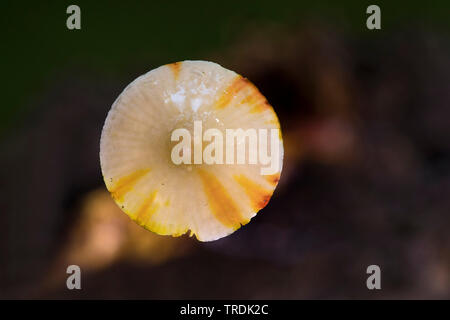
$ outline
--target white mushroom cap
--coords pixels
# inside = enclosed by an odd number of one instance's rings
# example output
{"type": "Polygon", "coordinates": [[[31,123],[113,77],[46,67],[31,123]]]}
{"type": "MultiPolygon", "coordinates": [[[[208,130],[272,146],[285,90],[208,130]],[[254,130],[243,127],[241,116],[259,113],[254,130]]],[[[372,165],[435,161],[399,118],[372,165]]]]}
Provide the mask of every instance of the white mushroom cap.
{"type": "MultiPolygon", "coordinates": [[[[249,221],[261,209],[267,204],[278,182],[281,172],[283,156],[283,147],[279,123],[275,112],[255,86],[243,77],[212,62],[198,61],[185,61],[159,67],[139,77],[127,86],[114,103],[105,121],[100,141],[100,161],[105,184],[116,202],[129,217],[145,228],[162,235],[179,236],[189,231],[202,241],[211,241],[227,236],[249,221]],[[201,121],[203,134],[210,128],[218,129],[226,138],[226,129],[268,129],[268,137],[272,129],[277,129],[278,152],[275,156],[278,164],[276,171],[264,176],[261,169],[270,166],[259,163],[249,165],[250,146],[246,150],[246,162],[242,164],[175,164],[171,156],[177,141],[170,141],[175,129],[185,128],[195,138],[194,121],[201,121]]],[[[213,139],[209,141],[202,141],[200,148],[202,153],[213,139]]],[[[193,146],[190,150],[193,159],[197,141],[192,138],[193,146]]],[[[226,158],[225,138],[222,158],[226,158]]],[[[272,144],[268,138],[268,155],[272,144]]]]}

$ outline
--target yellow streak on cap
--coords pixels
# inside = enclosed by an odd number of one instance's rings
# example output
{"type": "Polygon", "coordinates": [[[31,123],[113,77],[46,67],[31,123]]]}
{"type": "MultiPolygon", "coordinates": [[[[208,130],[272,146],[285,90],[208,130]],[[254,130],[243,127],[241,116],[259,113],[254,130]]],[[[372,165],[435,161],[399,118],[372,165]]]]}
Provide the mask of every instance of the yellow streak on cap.
{"type": "Polygon", "coordinates": [[[275,187],[278,183],[280,178],[280,174],[278,173],[271,175],[266,175],[265,178],[271,185],[275,187]]]}
{"type": "Polygon", "coordinates": [[[146,224],[150,217],[158,210],[160,206],[155,200],[157,193],[157,191],[152,191],[149,196],[139,208],[136,213],[136,221],[137,221],[141,224],[146,224]]]}
{"type": "Polygon", "coordinates": [[[238,175],[233,177],[240,185],[244,190],[251,202],[253,210],[258,211],[266,206],[270,199],[273,191],[268,190],[243,175],[238,175]]]}
{"type": "Polygon", "coordinates": [[[124,197],[127,193],[131,191],[140,178],[141,178],[151,170],[149,169],[141,169],[119,179],[109,190],[111,192],[112,196],[115,200],[119,202],[123,202],[124,197]]]}
{"type": "Polygon", "coordinates": [[[252,113],[259,113],[271,108],[271,107],[267,100],[259,91],[249,80],[247,86],[248,90],[248,94],[241,102],[241,104],[246,104],[252,107],[249,112],[252,113]]]}
{"type": "Polygon", "coordinates": [[[249,81],[245,78],[239,75],[234,78],[234,79],[231,84],[220,97],[215,106],[216,109],[222,109],[228,106],[232,100],[238,93],[249,85],[249,81]]]}
{"type": "Polygon", "coordinates": [[[243,217],[239,209],[225,188],[215,176],[205,170],[199,169],[198,172],[203,184],[203,188],[207,197],[210,208],[217,220],[221,222],[225,226],[235,229],[239,228],[241,224],[245,224],[250,221],[243,217]]]}
{"type": "Polygon", "coordinates": [[[181,65],[182,62],[174,62],[176,63],[172,63],[168,65],[172,70],[174,74],[175,79],[178,79],[179,73],[180,73],[181,65]]]}

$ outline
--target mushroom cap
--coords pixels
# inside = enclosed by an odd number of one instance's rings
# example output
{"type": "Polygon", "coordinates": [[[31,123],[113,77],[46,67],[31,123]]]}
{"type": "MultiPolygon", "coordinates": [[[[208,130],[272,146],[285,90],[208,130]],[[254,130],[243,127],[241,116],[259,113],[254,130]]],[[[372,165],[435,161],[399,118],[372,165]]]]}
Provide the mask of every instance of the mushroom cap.
{"type": "MultiPolygon", "coordinates": [[[[256,87],[245,78],[212,62],[200,61],[183,61],[159,67],[137,78],[126,87],[113,104],[108,114],[102,131],[100,145],[100,163],[105,184],[117,204],[134,221],[157,234],[179,236],[189,231],[201,241],[211,241],[227,236],[245,224],[268,203],[280,178],[283,156],[283,146],[279,122],[273,109],[256,87]],[[220,138],[214,137],[209,141],[195,139],[194,123],[201,121],[203,135],[209,129],[218,129],[223,135],[223,159],[226,159],[226,129],[267,129],[268,156],[272,143],[269,138],[272,129],[277,132],[278,153],[271,156],[279,163],[274,173],[262,174],[260,169],[270,166],[259,162],[250,164],[248,160],[250,153],[256,151],[250,148],[250,137],[247,141],[245,163],[205,163],[191,164],[185,163],[175,164],[172,157],[173,147],[180,142],[171,139],[174,130],[184,128],[192,135],[192,147],[184,150],[180,154],[190,150],[193,159],[196,151],[204,152],[208,145],[220,138]]],[[[216,144],[214,155],[220,155],[220,144],[216,144]]],[[[235,140],[235,156],[240,142],[235,140]]]]}

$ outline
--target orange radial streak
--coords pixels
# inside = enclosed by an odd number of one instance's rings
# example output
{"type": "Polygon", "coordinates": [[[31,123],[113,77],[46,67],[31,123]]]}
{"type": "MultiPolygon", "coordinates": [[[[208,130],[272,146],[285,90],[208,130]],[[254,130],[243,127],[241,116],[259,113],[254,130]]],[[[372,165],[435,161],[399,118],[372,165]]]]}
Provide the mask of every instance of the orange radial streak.
{"type": "Polygon", "coordinates": [[[250,110],[250,113],[259,113],[271,108],[271,107],[267,100],[252,83],[248,82],[248,94],[241,102],[241,104],[246,104],[252,107],[250,110]]]}
{"type": "Polygon", "coordinates": [[[180,72],[181,66],[181,62],[176,62],[168,65],[172,70],[174,74],[175,79],[179,79],[178,78],[180,72]]]}
{"type": "Polygon", "coordinates": [[[280,174],[278,173],[271,175],[266,175],[265,178],[271,185],[275,187],[278,183],[280,178],[280,174]]]}
{"type": "Polygon", "coordinates": [[[215,176],[205,170],[199,169],[198,172],[202,182],[203,186],[210,208],[217,220],[226,226],[235,229],[239,229],[240,225],[248,223],[248,220],[243,217],[239,209],[225,188],[215,176]]]}
{"type": "Polygon", "coordinates": [[[268,101],[264,99],[264,101],[261,101],[253,105],[252,110],[251,108],[250,113],[260,113],[271,108],[271,106],[268,102],[268,101]]]}
{"type": "Polygon", "coordinates": [[[220,97],[215,106],[218,109],[222,109],[229,105],[232,100],[240,91],[249,86],[249,81],[245,78],[241,76],[238,75],[232,82],[231,84],[220,97]]]}
{"type": "Polygon", "coordinates": [[[146,174],[151,170],[149,169],[141,169],[119,179],[109,190],[114,198],[119,202],[123,202],[125,195],[130,191],[131,191],[138,181],[146,174]]]}
{"type": "Polygon", "coordinates": [[[153,191],[145,201],[139,208],[137,211],[136,216],[136,220],[144,224],[146,224],[146,223],[151,216],[159,209],[159,204],[155,203],[155,199],[157,194],[157,191],[153,191]]]}
{"type": "Polygon", "coordinates": [[[242,187],[249,198],[252,205],[253,210],[258,211],[266,206],[270,199],[273,192],[266,189],[243,175],[234,176],[234,178],[240,185],[242,187]]]}

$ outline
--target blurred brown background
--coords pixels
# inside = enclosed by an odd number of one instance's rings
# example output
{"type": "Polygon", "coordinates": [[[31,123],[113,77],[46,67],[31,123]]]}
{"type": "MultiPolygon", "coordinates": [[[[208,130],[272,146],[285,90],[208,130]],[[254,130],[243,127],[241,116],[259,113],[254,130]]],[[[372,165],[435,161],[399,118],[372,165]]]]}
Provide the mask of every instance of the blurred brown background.
{"type": "Polygon", "coordinates": [[[67,2],[55,4],[2,3],[4,48],[0,137],[0,192],[2,205],[0,219],[0,298],[149,298],[162,299],[195,298],[258,299],[349,298],[377,299],[382,298],[450,298],[450,68],[449,7],[443,0],[430,3],[377,2],[382,12],[382,31],[368,31],[365,25],[367,1],[324,2],[290,2],[164,3],[77,2],[82,11],[82,30],[70,32],[65,26],[67,2]],[[132,79],[162,64],[189,59],[211,60],[243,75],[255,83],[279,115],[285,143],[285,161],[281,181],[269,204],[247,225],[230,236],[212,243],[201,243],[185,236],[176,238],[158,236],[137,226],[116,206],[104,187],[99,166],[99,139],[105,116],[115,98],[132,79]],[[82,268],[82,291],[66,290],[66,267],[74,263],[82,268]],[[382,291],[369,291],[366,287],[366,268],[375,263],[382,269],[382,291]]]}

